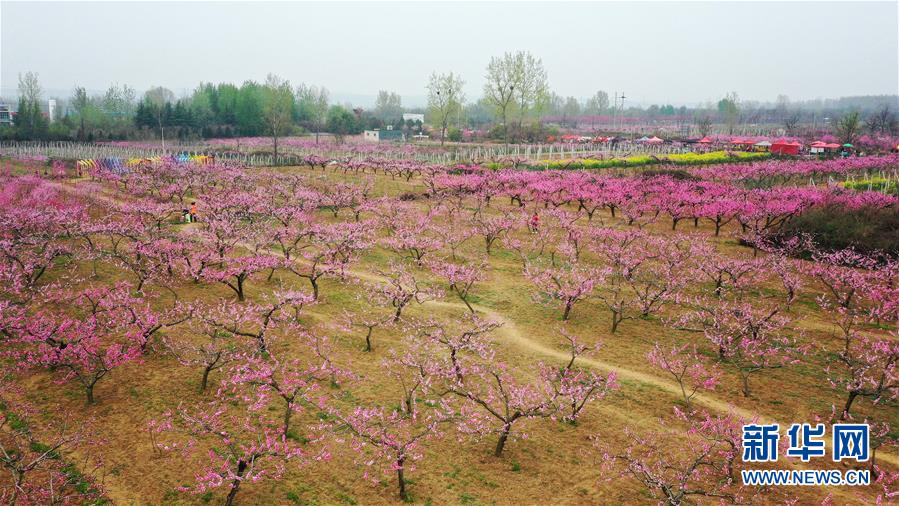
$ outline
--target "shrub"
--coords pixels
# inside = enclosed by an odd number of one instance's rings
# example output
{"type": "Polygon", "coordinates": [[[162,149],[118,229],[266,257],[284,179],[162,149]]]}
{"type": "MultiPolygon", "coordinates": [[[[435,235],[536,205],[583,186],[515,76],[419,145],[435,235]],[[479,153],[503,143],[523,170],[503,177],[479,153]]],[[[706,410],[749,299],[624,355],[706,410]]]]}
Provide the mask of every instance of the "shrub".
{"type": "Polygon", "coordinates": [[[641,177],[648,177],[667,176],[676,180],[697,181],[701,179],[684,170],[680,169],[649,169],[651,170],[646,170],[641,173],[641,177]]]}
{"type": "Polygon", "coordinates": [[[899,255],[899,212],[893,207],[882,208],[864,207],[853,209],[832,204],[811,207],[786,224],[773,239],[778,242],[791,238],[809,235],[819,247],[826,250],[838,250],[851,247],[862,253],[870,254],[878,251],[891,255],[899,255]]]}

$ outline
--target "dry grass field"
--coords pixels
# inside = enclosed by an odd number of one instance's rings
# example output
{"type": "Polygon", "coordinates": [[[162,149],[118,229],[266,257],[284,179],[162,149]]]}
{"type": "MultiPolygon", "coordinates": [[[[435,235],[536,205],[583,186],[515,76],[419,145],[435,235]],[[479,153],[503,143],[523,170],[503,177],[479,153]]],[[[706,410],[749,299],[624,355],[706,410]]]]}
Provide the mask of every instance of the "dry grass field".
{"type": "MultiPolygon", "coordinates": [[[[485,280],[474,284],[470,300],[479,317],[501,324],[487,336],[499,360],[509,365],[514,378],[527,382],[538,380],[540,363],[559,367],[569,360],[560,331],[564,330],[588,345],[602,343],[598,352],[577,360],[580,367],[604,374],[616,372],[619,388],[587,406],[575,424],[547,418],[526,419],[517,424],[501,458],[493,456],[496,435],[476,440],[449,427],[422,445],[423,456],[406,474],[411,503],[424,504],[651,504],[657,500],[636,480],[605,458],[624,451],[630,441],[626,430],[662,437],[672,449],[684,444],[685,423],[675,415],[675,408],[685,409],[677,383],[645,358],[654,346],[695,343],[708,364],[716,361],[715,349],[700,334],[676,329],[670,322],[685,310],[677,304],[668,304],[660,314],[625,320],[613,335],[610,312],[593,296],[576,303],[567,322],[561,321],[561,303],[536,300],[536,286],[524,276],[521,257],[506,246],[508,239],[530,240],[528,228],[520,226],[485,255],[483,239],[476,235],[463,243],[456,255],[470,260],[485,258],[489,265],[485,280]]],[[[95,387],[96,404],[85,405],[83,390],[74,382],[59,384],[53,371],[23,370],[7,378],[21,385],[24,397],[37,408],[29,423],[39,436],[48,417],[63,417],[74,424],[90,421],[97,442],[63,455],[74,462],[100,456],[103,464],[91,473],[111,503],[120,505],[221,503],[228,487],[196,495],[180,488],[192,486],[205,452],[164,451],[156,446],[147,424],[180,407],[199,404],[214,395],[215,386],[200,394],[201,368],[183,365],[161,344],[153,352],[114,370],[95,387]]],[[[383,363],[395,351],[405,350],[409,330],[402,325],[377,327],[372,333],[373,351],[365,352],[364,330],[341,324],[343,314],[372,306],[364,285],[381,281],[396,253],[378,244],[350,265],[345,278],[323,277],[319,302],[303,308],[299,321],[307,331],[331,341],[333,363],[356,377],[341,379],[322,390],[336,409],[350,410],[355,406],[399,406],[403,393],[383,363]]],[[[777,422],[782,426],[830,417],[832,406],[842,407],[846,394],[829,386],[822,355],[839,347],[835,329],[815,300],[823,288],[808,278],[789,310],[792,331],[807,348],[800,362],[752,374],[752,397],[742,396],[739,377],[723,363],[721,380],[714,390],[700,391],[693,402],[697,410],[777,422]]],[[[366,480],[359,456],[347,442],[348,435],[336,429],[328,431],[324,443],[332,458],[300,467],[288,462],[282,478],[243,483],[235,504],[369,505],[399,502],[394,474],[374,469],[366,480]]],[[[278,169],[325,185],[373,182],[370,197],[400,198],[422,211],[437,205],[420,179],[293,167],[278,169]]],[[[874,487],[783,487],[759,492],[747,502],[776,505],[795,498],[802,504],[819,504],[830,495],[835,504],[870,504],[881,489],[874,487]]],[[[452,328],[466,325],[468,308],[428,269],[412,265],[412,272],[423,284],[444,290],[442,298],[406,307],[402,319],[410,321],[437,320],[452,328]]],[[[199,283],[173,276],[164,281],[170,290],[150,282],[148,300],[159,310],[172,306],[174,291],[181,301],[213,304],[234,298],[234,292],[221,283],[199,283]]],[[[130,277],[109,263],[81,260],[77,255],[57,262],[41,282],[78,279],[93,285],[110,285],[130,277]]],[[[247,300],[261,301],[281,290],[309,291],[308,282],[280,268],[269,278],[267,272],[256,273],[246,282],[247,300]]],[[[733,223],[717,238],[708,223],[681,223],[678,232],[712,244],[721,253],[737,258],[751,258],[752,250],[738,244],[733,223]]],[[[52,182],[60,191],[83,195],[78,189],[98,184],[92,199],[123,202],[134,197],[108,183],[92,183],[87,178],[52,182]]],[[[899,410],[893,400],[876,405],[860,398],[852,410],[856,419],[870,418],[899,426],[899,410]]],[[[271,352],[283,357],[309,359],[290,333],[276,330],[270,338],[271,352]]],[[[602,209],[589,222],[582,216],[576,226],[628,228],[623,219],[602,209]]],[[[299,432],[328,421],[328,415],[313,408],[296,413],[293,424],[299,432]]],[[[194,326],[185,324],[164,329],[155,339],[200,339],[194,326]]],[[[894,447],[877,452],[878,464],[895,471],[899,466],[899,454],[894,447]]],[[[752,288],[757,297],[782,297],[783,288],[769,280],[752,288]]],[[[496,198],[483,213],[521,212],[506,198],[496,198]]],[[[820,459],[809,464],[791,463],[795,467],[848,469],[851,465],[820,459]]],[[[652,234],[670,235],[670,221],[662,220],[643,227],[652,234]]],[[[164,225],[178,235],[204,225],[171,221],[164,225]]],[[[468,219],[460,213],[456,221],[443,219],[436,226],[448,234],[468,219]]],[[[685,291],[696,294],[710,286],[696,279],[685,291]]],[[[863,331],[888,337],[890,328],[870,326],[863,331]]],[[[228,375],[224,368],[210,373],[212,386],[228,375]]],[[[718,498],[690,497],[695,503],[717,503],[718,498]]],[[[267,408],[276,420],[281,406],[273,403],[267,408]]],[[[320,211],[320,221],[336,221],[328,212],[320,211]]],[[[588,251],[580,262],[599,262],[588,251]]],[[[205,195],[192,195],[203,209],[205,195]]],[[[0,477],[0,487],[9,486],[6,475],[0,477]]],[[[449,255],[445,247],[431,256],[449,255]]],[[[353,220],[343,213],[336,220],[353,220]]]]}

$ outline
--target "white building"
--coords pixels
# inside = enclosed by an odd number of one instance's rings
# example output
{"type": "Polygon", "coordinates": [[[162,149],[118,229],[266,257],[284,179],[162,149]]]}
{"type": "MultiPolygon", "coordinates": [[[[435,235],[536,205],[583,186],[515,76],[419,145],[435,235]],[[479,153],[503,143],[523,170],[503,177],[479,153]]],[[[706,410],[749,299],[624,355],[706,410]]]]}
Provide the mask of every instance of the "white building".
{"type": "Polygon", "coordinates": [[[55,118],[57,103],[55,99],[49,99],[48,102],[48,116],[49,122],[53,122],[55,118]]]}
{"type": "Polygon", "coordinates": [[[424,124],[424,114],[414,113],[403,113],[402,118],[404,122],[411,120],[414,122],[419,122],[424,124]]]}
{"type": "Polygon", "coordinates": [[[405,141],[405,136],[401,130],[393,130],[390,126],[385,130],[376,129],[374,130],[365,130],[363,133],[363,140],[367,142],[376,142],[389,141],[400,142],[405,141]]]}
{"type": "Polygon", "coordinates": [[[11,126],[13,121],[12,120],[12,113],[9,106],[7,104],[0,102],[0,126],[11,126]]]}

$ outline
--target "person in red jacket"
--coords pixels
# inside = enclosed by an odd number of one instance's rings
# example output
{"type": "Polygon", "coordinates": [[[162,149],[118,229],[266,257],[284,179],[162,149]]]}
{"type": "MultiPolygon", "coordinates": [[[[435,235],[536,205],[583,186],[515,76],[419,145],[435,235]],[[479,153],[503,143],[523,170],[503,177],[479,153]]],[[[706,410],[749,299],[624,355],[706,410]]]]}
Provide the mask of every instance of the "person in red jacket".
{"type": "Polygon", "coordinates": [[[529,229],[533,232],[537,232],[539,225],[539,217],[537,213],[535,212],[531,218],[529,222],[529,229]]]}

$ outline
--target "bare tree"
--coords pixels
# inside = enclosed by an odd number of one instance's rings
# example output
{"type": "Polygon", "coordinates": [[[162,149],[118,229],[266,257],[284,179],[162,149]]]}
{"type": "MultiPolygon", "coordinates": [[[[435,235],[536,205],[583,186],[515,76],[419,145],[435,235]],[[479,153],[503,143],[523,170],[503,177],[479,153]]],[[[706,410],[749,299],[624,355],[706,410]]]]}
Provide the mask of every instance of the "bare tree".
{"type": "Polygon", "coordinates": [[[19,74],[19,79],[18,86],[19,96],[29,103],[39,103],[43,94],[43,89],[39,82],[39,77],[37,73],[29,71],[24,74],[19,74]]]}
{"type": "Polygon", "coordinates": [[[866,128],[873,134],[880,133],[886,135],[893,135],[899,128],[899,124],[897,124],[897,119],[895,113],[891,111],[889,105],[886,105],[876,113],[869,116],[865,121],[866,128]]]}
{"type": "Polygon", "coordinates": [[[888,105],[887,105],[882,108],[878,114],[880,121],[881,133],[889,135],[895,135],[899,130],[899,122],[897,119],[895,112],[892,111],[888,105]]]}
{"type": "Polygon", "coordinates": [[[297,99],[301,117],[305,117],[315,129],[316,139],[317,144],[319,140],[319,133],[325,126],[329,104],[329,91],[324,87],[301,85],[297,88],[297,99]]]}
{"type": "Polygon", "coordinates": [[[524,117],[532,110],[537,112],[545,102],[548,92],[547,74],[540,59],[535,57],[528,52],[517,52],[514,57],[516,73],[519,77],[519,84],[514,92],[517,96],[517,102],[519,113],[518,129],[521,130],[524,117]]]}
{"type": "Polygon", "coordinates": [[[375,112],[375,116],[386,122],[395,121],[402,118],[403,109],[402,105],[401,96],[395,92],[389,92],[385,90],[380,90],[376,99],[375,112]]]}
{"type": "Polygon", "coordinates": [[[157,86],[149,89],[144,96],[145,100],[154,106],[157,121],[160,131],[163,152],[165,149],[164,122],[166,105],[174,100],[174,93],[170,90],[161,86],[157,86]]]}
{"type": "Polygon", "coordinates": [[[515,100],[515,88],[519,83],[520,77],[515,62],[515,56],[509,52],[502,57],[492,57],[487,69],[486,82],[484,90],[485,97],[500,115],[502,121],[505,144],[509,142],[508,116],[509,108],[515,100]]]}
{"type": "Polygon", "coordinates": [[[790,104],[790,100],[788,96],[783,94],[777,95],[775,112],[778,120],[782,122],[786,122],[790,104]]]}
{"type": "Polygon", "coordinates": [[[72,107],[78,115],[80,122],[78,133],[78,139],[81,140],[84,138],[85,126],[85,117],[89,107],[90,107],[90,99],[84,87],[76,87],[73,93],[73,96],[71,100],[72,107]]]}
{"type": "Polygon", "coordinates": [[[577,118],[580,114],[580,105],[578,101],[575,97],[568,97],[565,102],[563,109],[563,117],[567,118],[569,125],[573,128],[577,128],[577,118]]]}
{"type": "Polygon", "coordinates": [[[465,98],[462,89],[464,82],[460,76],[456,76],[451,72],[447,74],[438,74],[436,72],[431,75],[428,87],[428,106],[431,113],[437,120],[441,128],[441,146],[444,142],[448,125],[451,117],[459,115],[462,110],[462,104],[465,98]]]}
{"type": "Polygon", "coordinates": [[[849,112],[840,118],[836,126],[836,129],[839,137],[843,143],[854,143],[860,132],[861,126],[860,114],[856,111],[849,112]]]}
{"type": "Polygon", "coordinates": [[[587,100],[585,111],[589,114],[600,114],[607,110],[609,106],[609,98],[607,92],[600,90],[587,100]]]}
{"type": "Polygon", "coordinates": [[[730,134],[733,134],[740,115],[740,101],[736,92],[731,92],[718,102],[718,109],[719,113],[726,123],[730,134]]]}
{"type": "Polygon", "coordinates": [[[700,137],[704,137],[708,136],[711,130],[712,121],[709,116],[697,116],[694,120],[695,125],[700,137]]]}
{"type": "Polygon", "coordinates": [[[269,73],[265,85],[265,99],[263,113],[267,128],[273,140],[274,157],[278,157],[278,138],[288,131],[292,124],[294,100],[292,88],[289,82],[274,74],[269,73]]]}
{"type": "Polygon", "coordinates": [[[607,92],[600,90],[587,100],[584,112],[591,116],[591,129],[593,129],[595,125],[595,117],[609,109],[609,98],[607,92]]]}
{"type": "Polygon", "coordinates": [[[41,112],[41,102],[43,90],[39,82],[38,74],[30,71],[23,74],[19,74],[18,90],[19,96],[19,110],[16,119],[16,124],[22,126],[29,137],[36,136],[41,128],[46,125],[41,112]]]}
{"type": "Polygon", "coordinates": [[[102,105],[105,113],[118,119],[128,118],[134,113],[135,90],[127,85],[112,84],[108,89],[102,98],[102,105]]]}
{"type": "Polygon", "coordinates": [[[793,136],[798,133],[798,126],[800,121],[800,117],[799,113],[794,113],[784,118],[783,122],[785,130],[788,135],[793,136]]]}

